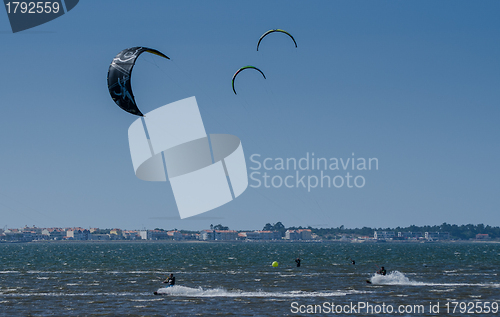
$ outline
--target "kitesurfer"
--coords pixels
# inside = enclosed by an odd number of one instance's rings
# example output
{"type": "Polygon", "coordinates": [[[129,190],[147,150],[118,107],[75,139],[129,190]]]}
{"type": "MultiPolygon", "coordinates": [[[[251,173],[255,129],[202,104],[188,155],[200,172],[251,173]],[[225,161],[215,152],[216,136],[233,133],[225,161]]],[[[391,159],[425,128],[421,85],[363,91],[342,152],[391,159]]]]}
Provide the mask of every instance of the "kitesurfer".
{"type": "Polygon", "coordinates": [[[355,265],[355,260],[351,259],[352,266],[353,265],[355,265]]]}
{"type": "Polygon", "coordinates": [[[168,278],[164,281],[163,282],[163,283],[167,283],[170,286],[174,286],[175,284],[175,278],[173,274],[174,273],[171,273],[168,278]]]}
{"type": "Polygon", "coordinates": [[[295,260],[297,267],[300,267],[301,260],[302,259],[299,258],[295,259],[295,260]]]}
{"type": "Polygon", "coordinates": [[[382,266],[376,273],[382,275],[386,276],[384,275],[386,275],[386,271],[384,267],[382,266]]]}

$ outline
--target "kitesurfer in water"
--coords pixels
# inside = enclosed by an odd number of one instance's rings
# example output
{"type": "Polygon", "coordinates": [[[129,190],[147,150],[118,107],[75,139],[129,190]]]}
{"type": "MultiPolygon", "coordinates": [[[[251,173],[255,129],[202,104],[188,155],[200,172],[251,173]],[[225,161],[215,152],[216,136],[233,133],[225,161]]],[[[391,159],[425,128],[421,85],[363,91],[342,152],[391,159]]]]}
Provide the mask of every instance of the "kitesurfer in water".
{"type": "Polygon", "coordinates": [[[297,265],[297,267],[301,267],[300,266],[301,261],[300,258],[296,258],[298,259],[295,259],[295,261],[297,265]]]}
{"type": "Polygon", "coordinates": [[[169,277],[164,281],[163,282],[163,283],[167,283],[170,286],[174,286],[175,284],[175,278],[172,272],[169,277]]]}
{"type": "Polygon", "coordinates": [[[353,265],[355,265],[355,260],[351,259],[352,266],[353,265]]]}
{"type": "MultiPolygon", "coordinates": [[[[173,273],[172,273],[162,282],[168,284],[166,287],[170,287],[175,285],[175,276],[174,278],[173,273]]],[[[160,295],[165,293],[159,293],[156,291],[152,294],[156,295],[160,295]]]]}
{"type": "Polygon", "coordinates": [[[376,273],[382,275],[386,276],[384,275],[386,275],[386,271],[384,267],[382,266],[376,273]]]}

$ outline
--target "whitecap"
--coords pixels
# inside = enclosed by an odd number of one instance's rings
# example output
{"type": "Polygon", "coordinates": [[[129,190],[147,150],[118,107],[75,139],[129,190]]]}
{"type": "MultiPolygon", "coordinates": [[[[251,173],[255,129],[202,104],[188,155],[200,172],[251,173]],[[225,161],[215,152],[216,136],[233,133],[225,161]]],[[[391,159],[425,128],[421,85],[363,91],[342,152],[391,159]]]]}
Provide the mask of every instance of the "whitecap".
{"type": "Polygon", "coordinates": [[[496,283],[436,283],[428,282],[412,281],[402,273],[398,271],[393,271],[388,274],[384,276],[378,274],[374,274],[368,281],[376,285],[397,285],[420,286],[442,286],[449,287],[464,286],[468,286],[491,287],[496,288],[500,287],[500,284],[496,283]]]}
{"type": "Polygon", "coordinates": [[[350,291],[316,291],[312,292],[304,291],[275,292],[257,291],[227,290],[221,288],[211,289],[205,289],[201,287],[195,288],[175,285],[177,286],[161,288],[157,290],[158,294],[173,296],[196,297],[252,297],[275,298],[284,298],[307,297],[321,297],[344,296],[354,293],[350,291]]]}

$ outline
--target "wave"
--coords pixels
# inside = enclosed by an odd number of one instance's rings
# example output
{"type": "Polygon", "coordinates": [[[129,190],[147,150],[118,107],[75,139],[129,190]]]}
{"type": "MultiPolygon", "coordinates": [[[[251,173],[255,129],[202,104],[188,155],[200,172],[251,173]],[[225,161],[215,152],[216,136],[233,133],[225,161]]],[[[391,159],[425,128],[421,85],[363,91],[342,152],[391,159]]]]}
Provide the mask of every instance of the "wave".
{"type": "Polygon", "coordinates": [[[116,296],[134,297],[139,296],[151,296],[151,293],[147,292],[148,293],[142,292],[138,293],[132,292],[95,292],[97,293],[89,292],[77,293],[55,292],[21,292],[23,293],[15,292],[1,292],[0,290],[0,295],[4,297],[43,297],[77,297],[82,296],[89,297],[116,296]]]}
{"type": "Polygon", "coordinates": [[[314,292],[300,291],[278,292],[253,291],[231,290],[226,290],[222,288],[210,289],[203,289],[202,287],[194,288],[176,285],[176,286],[161,288],[157,290],[158,294],[173,296],[198,297],[260,297],[283,298],[306,297],[320,297],[343,296],[356,293],[367,293],[363,291],[356,291],[352,290],[346,291],[320,291],[314,292]]]}
{"type": "Polygon", "coordinates": [[[421,282],[416,282],[412,281],[402,273],[398,271],[392,271],[386,275],[374,274],[369,280],[372,284],[379,285],[425,285],[421,282]]]}
{"type": "Polygon", "coordinates": [[[393,271],[388,274],[384,276],[383,275],[375,274],[368,280],[375,285],[396,285],[419,286],[474,286],[489,287],[500,288],[500,283],[438,283],[415,281],[411,280],[402,273],[398,271],[393,271]]]}

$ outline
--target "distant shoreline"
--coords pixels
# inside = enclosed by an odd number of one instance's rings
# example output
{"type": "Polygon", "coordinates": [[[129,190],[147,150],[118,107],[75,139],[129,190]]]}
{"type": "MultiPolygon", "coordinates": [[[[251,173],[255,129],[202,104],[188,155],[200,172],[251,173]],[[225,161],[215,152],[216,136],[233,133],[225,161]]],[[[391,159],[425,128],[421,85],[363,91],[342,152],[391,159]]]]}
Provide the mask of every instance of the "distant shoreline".
{"type": "Polygon", "coordinates": [[[308,244],[312,243],[331,244],[344,244],[342,243],[355,244],[478,244],[476,243],[485,244],[491,243],[496,244],[500,243],[500,241],[494,240],[487,241],[467,240],[455,240],[433,241],[418,241],[400,240],[377,242],[363,242],[331,240],[209,240],[205,241],[195,240],[126,240],[34,240],[32,241],[0,241],[0,244],[35,244],[56,243],[63,244],[86,243],[94,243],[99,244],[112,243],[149,243],[172,244],[179,244],[193,243],[197,244],[232,243],[256,243],[260,244],[271,243],[295,243],[308,244]]]}

